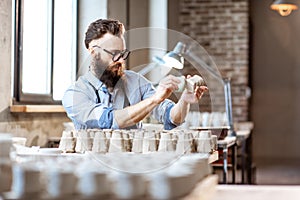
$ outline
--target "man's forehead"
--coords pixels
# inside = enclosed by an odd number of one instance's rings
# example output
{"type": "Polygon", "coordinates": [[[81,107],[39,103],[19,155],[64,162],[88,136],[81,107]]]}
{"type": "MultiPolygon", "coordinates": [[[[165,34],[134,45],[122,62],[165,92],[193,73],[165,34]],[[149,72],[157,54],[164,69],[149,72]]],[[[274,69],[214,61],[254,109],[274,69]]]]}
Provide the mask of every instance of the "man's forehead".
{"type": "Polygon", "coordinates": [[[113,46],[118,45],[116,46],[121,45],[125,44],[124,43],[124,39],[123,36],[119,37],[120,36],[111,35],[113,34],[106,33],[104,36],[98,39],[97,43],[103,47],[109,47],[113,45],[113,46]]]}

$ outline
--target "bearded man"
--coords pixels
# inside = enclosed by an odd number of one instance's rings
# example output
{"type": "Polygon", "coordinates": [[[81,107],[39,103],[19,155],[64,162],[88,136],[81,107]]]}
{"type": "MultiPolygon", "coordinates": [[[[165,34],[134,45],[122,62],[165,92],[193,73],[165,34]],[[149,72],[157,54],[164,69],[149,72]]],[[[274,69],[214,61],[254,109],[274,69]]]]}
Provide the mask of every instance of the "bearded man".
{"type": "Polygon", "coordinates": [[[151,114],[160,122],[164,124],[164,129],[169,130],[178,126],[183,122],[189,110],[191,103],[197,103],[203,94],[208,88],[204,86],[197,86],[193,92],[184,91],[177,103],[167,99],[178,86],[180,79],[174,76],[170,75],[161,80],[157,88],[154,88],[152,84],[148,80],[138,73],[125,69],[125,61],[131,53],[126,47],[124,36],[125,30],[123,24],[117,20],[109,19],[99,19],[89,25],[88,29],[85,35],[85,45],[91,55],[92,59],[90,66],[89,71],[78,79],[65,93],[62,102],[68,116],[73,122],[76,129],[98,128],[103,129],[123,129],[142,128],[142,120],[151,114]]]}

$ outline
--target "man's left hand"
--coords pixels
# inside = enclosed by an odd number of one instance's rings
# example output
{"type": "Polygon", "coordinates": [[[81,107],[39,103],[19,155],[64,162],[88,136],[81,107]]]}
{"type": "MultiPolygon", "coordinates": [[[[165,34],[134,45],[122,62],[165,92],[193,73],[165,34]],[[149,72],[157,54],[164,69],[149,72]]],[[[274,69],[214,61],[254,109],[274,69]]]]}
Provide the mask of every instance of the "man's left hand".
{"type": "Polygon", "coordinates": [[[190,92],[189,93],[186,89],[182,94],[181,99],[187,103],[192,103],[190,104],[196,103],[200,100],[203,95],[205,91],[208,91],[208,88],[205,86],[197,86],[194,91],[194,93],[190,92]]]}

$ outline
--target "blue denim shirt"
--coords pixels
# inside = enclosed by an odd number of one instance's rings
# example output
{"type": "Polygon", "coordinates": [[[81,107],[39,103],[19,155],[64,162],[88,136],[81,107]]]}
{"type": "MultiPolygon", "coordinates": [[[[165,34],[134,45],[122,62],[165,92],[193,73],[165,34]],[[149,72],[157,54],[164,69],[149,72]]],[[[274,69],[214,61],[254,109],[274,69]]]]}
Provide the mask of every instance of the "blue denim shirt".
{"type": "MultiPolygon", "coordinates": [[[[62,100],[62,103],[66,111],[68,116],[73,122],[76,129],[96,128],[105,129],[110,128],[115,129],[119,128],[114,116],[114,110],[122,109],[129,105],[133,105],[145,99],[150,97],[155,93],[155,89],[149,81],[139,74],[125,69],[125,74],[116,85],[111,94],[107,89],[105,85],[89,71],[78,79],[74,84],[67,89],[62,100]]],[[[164,129],[169,130],[177,126],[172,121],[170,117],[170,111],[174,104],[175,103],[167,99],[162,102],[162,103],[155,107],[151,114],[155,119],[164,124],[164,129]]],[[[140,124],[136,124],[135,126],[126,128],[141,128],[140,124]]]]}

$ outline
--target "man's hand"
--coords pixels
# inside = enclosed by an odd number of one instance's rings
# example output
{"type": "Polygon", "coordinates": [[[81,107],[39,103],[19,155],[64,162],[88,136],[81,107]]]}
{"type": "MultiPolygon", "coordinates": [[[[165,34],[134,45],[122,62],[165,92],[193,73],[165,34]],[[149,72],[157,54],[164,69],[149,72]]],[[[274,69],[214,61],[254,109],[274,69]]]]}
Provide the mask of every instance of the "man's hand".
{"type": "Polygon", "coordinates": [[[194,103],[198,103],[198,102],[201,98],[206,90],[207,92],[208,90],[209,89],[205,86],[197,86],[195,89],[194,93],[190,92],[189,93],[186,89],[183,93],[181,97],[181,99],[187,103],[193,104],[194,103]]]}
{"type": "Polygon", "coordinates": [[[165,100],[167,98],[171,95],[173,91],[178,89],[178,84],[180,83],[180,79],[172,75],[170,75],[161,80],[156,90],[156,92],[153,96],[154,101],[158,104],[165,100]]]}
{"type": "MultiPolygon", "coordinates": [[[[198,102],[201,98],[206,90],[207,92],[208,90],[209,89],[205,86],[196,86],[196,87],[193,93],[192,92],[188,92],[187,90],[184,91],[181,97],[181,98],[184,102],[192,104],[194,103],[198,103],[198,102]]],[[[191,78],[190,74],[189,76],[188,74],[187,78],[191,78]]]]}

